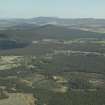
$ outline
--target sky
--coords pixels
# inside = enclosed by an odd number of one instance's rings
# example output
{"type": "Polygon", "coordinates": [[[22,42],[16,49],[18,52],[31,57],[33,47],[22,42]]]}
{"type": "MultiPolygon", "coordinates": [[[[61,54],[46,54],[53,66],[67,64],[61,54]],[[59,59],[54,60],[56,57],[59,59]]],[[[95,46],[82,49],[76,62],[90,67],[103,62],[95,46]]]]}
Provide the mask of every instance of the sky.
{"type": "Polygon", "coordinates": [[[105,18],[105,0],[0,0],[0,18],[30,18],[43,16],[46,17],[53,17],[70,18],[105,18]]]}

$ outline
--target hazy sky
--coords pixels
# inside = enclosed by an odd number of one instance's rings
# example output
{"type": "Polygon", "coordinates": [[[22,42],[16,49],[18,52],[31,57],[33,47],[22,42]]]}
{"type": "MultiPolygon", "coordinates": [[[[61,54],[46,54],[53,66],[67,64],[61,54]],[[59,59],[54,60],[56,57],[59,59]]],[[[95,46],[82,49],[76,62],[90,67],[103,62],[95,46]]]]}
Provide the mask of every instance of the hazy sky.
{"type": "Polygon", "coordinates": [[[105,18],[105,0],[0,0],[0,18],[26,18],[42,16],[51,16],[56,17],[73,18],[80,18],[78,17],[85,18],[105,18]]]}

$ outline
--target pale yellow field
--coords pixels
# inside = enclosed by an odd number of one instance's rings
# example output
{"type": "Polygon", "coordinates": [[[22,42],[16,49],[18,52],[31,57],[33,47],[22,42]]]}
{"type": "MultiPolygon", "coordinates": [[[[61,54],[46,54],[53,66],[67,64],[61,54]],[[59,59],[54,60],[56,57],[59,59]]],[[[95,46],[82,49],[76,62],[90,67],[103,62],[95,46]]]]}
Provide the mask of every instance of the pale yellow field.
{"type": "Polygon", "coordinates": [[[0,105],[35,105],[34,102],[35,100],[33,96],[31,95],[33,94],[29,94],[17,93],[11,93],[13,94],[9,94],[9,98],[0,100],[0,105]]]}

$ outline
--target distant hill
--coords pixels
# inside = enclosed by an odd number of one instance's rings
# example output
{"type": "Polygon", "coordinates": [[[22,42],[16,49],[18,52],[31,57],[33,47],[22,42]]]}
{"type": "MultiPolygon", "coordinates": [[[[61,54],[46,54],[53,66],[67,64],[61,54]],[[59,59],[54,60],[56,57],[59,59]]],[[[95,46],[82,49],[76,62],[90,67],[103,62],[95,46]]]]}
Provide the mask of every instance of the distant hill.
{"type": "MultiPolygon", "coordinates": [[[[31,43],[34,41],[46,39],[50,39],[63,40],[72,40],[82,38],[96,38],[101,39],[99,40],[105,39],[105,35],[102,31],[102,33],[94,32],[95,30],[100,32],[102,30],[104,30],[105,26],[105,20],[103,19],[93,19],[89,18],[85,19],[65,19],[49,17],[36,17],[38,18],[26,19],[12,19],[0,20],[0,49],[15,49],[16,52],[16,48],[24,48],[26,49],[22,52],[29,50],[29,48],[31,52],[34,52],[37,47],[31,43]],[[28,50],[27,48],[28,46],[28,50]]],[[[39,50],[41,51],[42,49],[45,50],[49,48],[47,45],[46,49],[43,48],[39,50]]],[[[40,45],[39,47],[41,48],[40,45]]]]}
{"type": "Polygon", "coordinates": [[[101,19],[89,18],[82,18],[72,19],[66,18],[68,19],[64,18],[48,17],[34,17],[36,18],[22,19],[1,19],[0,22],[0,30],[5,30],[9,28],[9,27],[20,26],[21,26],[21,25],[26,27],[28,25],[33,25],[29,27],[32,27],[34,25],[39,25],[37,26],[41,25],[39,26],[50,24],[59,26],[63,26],[75,29],[85,30],[99,32],[105,32],[104,29],[105,31],[105,19],[101,19]]]}
{"type": "Polygon", "coordinates": [[[68,39],[83,38],[105,38],[105,34],[98,33],[94,32],[84,31],[77,29],[70,29],[66,27],[62,26],[50,25],[49,23],[48,25],[38,26],[35,25],[34,27],[34,25],[30,26],[31,25],[25,26],[15,26],[12,28],[10,28],[6,30],[2,31],[3,34],[8,36],[9,37],[13,38],[11,39],[26,41],[30,42],[30,41],[48,38],[59,39],[66,39],[70,38],[68,39]]]}
{"type": "MultiPolygon", "coordinates": [[[[99,33],[95,32],[85,31],[77,29],[71,29],[67,27],[63,26],[52,25],[50,24],[40,26],[34,25],[31,26],[26,24],[21,24],[23,25],[17,25],[12,28],[12,27],[5,30],[0,31],[0,48],[1,50],[5,49],[9,49],[6,52],[0,53],[1,54],[13,53],[18,54],[33,54],[37,53],[38,54],[43,53],[47,53],[47,52],[52,50],[51,47],[55,49],[61,47],[59,46],[64,46],[61,48],[67,48],[67,46],[60,44],[62,45],[50,44],[43,44],[39,43],[38,45],[33,44],[32,42],[35,41],[40,41],[44,39],[53,39],[61,41],[68,40],[74,40],[82,38],[96,38],[100,40],[101,40],[105,39],[105,34],[103,33],[99,33]],[[15,49],[11,51],[8,51],[10,49],[15,49]],[[25,25],[27,26],[24,26],[25,25]],[[19,49],[16,49],[17,48],[19,49]],[[23,49],[20,49],[21,48],[23,49]]],[[[88,44],[83,44],[84,46],[84,48],[88,49],[92,49],[94,48],[94,51],[98,50],[96,48],[93,47],[96,46],[98,45],[93,45],[86,43],[88,44]]],[[[76,45],[72,45],[74,46],[73,48],[79,49],[83,49],[82,48],[76,45]]],[[[98,48],[99,48],[99,46],[97,47],[98,48]]],[[[102,48],[103,50],[103,47],[102,48]]]]}

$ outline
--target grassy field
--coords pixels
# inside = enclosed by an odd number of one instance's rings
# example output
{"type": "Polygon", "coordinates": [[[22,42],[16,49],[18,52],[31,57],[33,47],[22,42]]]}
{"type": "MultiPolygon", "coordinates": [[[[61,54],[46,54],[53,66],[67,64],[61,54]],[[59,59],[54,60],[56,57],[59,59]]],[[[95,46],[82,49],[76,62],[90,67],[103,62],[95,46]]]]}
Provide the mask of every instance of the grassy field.
{"type": "Polygon", "coordinates": [[[10,93],[9,96],[9,98],[7,99],[0,100],[0,105],[34,105],[34,97],[30,94],[16,93],[10,93]]]}

